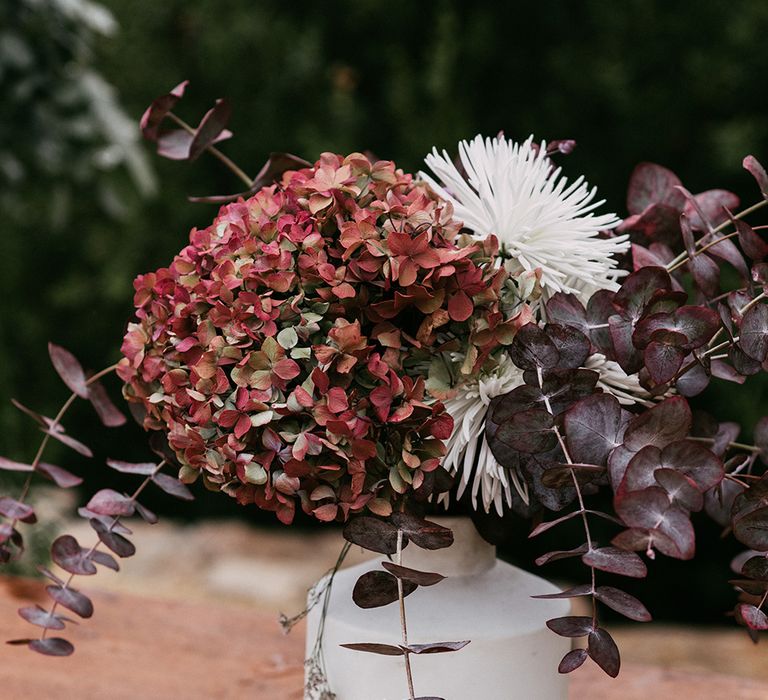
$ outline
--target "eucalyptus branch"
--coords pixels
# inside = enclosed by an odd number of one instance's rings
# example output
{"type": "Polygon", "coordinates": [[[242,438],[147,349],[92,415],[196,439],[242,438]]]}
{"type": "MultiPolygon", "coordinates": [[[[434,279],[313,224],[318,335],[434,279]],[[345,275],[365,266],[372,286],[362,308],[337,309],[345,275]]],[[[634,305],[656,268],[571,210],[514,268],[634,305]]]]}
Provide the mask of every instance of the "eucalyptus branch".
{"type": "MultiPolygon", "coordinates": [[[[408,688],[410,700],[415,700],[415,695],[410,658],[406,613],[402,578],[397,577],[397,586],[403,651],[408,688]]],[[[396,563],[402,567],[403,531],[398,528],[397,542],[396,563]]]]}
{"type": "MultiPolygon", "coordinates": [[[[223,164],[249,188],[253,185],[254,180],[249,176],[227,156],[213,145],[208,145],[205,149],[215,157],[223,164]]],[[[188,133],[194,135],[197,131],[173,112],[168,112],[167,116],[179,126],[188,133]]]]}

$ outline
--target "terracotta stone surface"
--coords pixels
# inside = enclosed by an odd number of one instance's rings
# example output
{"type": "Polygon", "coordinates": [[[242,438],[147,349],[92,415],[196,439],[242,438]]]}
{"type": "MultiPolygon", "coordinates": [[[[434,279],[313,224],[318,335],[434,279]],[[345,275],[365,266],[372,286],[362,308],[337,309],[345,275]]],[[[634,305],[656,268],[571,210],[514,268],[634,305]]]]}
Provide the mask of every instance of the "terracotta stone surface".
{"type": "MultiPolygon", "coordinates": [[[[0,696],[5,700],[46,700],[53,698],[88,700],[209,700],[220,699],[295,700],[301,699],[303,631],[300,627],[286,637],[281,631],[274,615],[239,605],[161,600],[113,592],[91,593],[97,609],[94,618],[69,631],[69,637],[79,648],[74,656],[61,659],[40,657],[20,647],[0,647],[0,696]]],[[[609,679],[589,664],[574,674],[571,696],[574,700],[688,700],[768,700],[768,682],[704,672],[693,673],[628,662],[617,680],[609,679]]],[[[19,579],[0,579],[0,629],[5,638],[29,635],[30,627],[15,615],[14,609],[32,599],[44,600],[40,585],[19,579]]],[[[623,635],[631,657],[640,649],[663,646],[662,637],[638,637],[623,635]]],[[[709,648],[722,635],[710,632],[693,632],[698,649],[709,648]]]]}

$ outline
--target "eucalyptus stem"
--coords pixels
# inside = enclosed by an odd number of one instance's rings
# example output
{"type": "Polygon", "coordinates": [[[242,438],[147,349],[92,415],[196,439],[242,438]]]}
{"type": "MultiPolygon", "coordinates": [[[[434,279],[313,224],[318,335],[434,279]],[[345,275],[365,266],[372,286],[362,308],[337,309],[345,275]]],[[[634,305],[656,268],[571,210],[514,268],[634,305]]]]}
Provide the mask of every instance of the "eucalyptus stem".
{"type": "MultiPolygon", "coordinates": [[[[403,584],[402,580],[398,575],[397,580],[398,599],[399,603],[402,643],[404,654],[405,668],[410,700],[415,700],[415,694],[411,667],[410,662],[410,653],[408,650],[408,636],[403,584]]],[[[402,566],[403,531],[398,529],[397,550],[396,556],[398,565],[402,566]]]]}
{"type": "MultiPolygon", "coordinates": [[[[152,480],[154,476],[160,472],[167,463],[167,460],[162,460],[151,474],[147,475],[128,500],[134,503],[146,487],[152,480]]],[[[83,557],[87,559],[97,550],[102,543],[102,539],[98,538],[83,557]]],[[[111,533],[121,520],[121,516],[115,516],[107,529],[107,533],[111,533]]],[[[63,590],[67,590],[77,574],[71,573],[62,586],[63,590]]],[[[59,600],[55,600],[48,615],[53,616],[58,608],[59,604],[59,600]]],[[[45,639],[50,628],[44,626],[40,638],[45,639]]]]}
{"type": "MultiPolygon", "coordinates": [[[[208,151],[221,162],[249,188],[253,185],[253,178],[250,177],[228,157],[213,145],[210,145],[205,148],[208,151]]],[[[168,117],[184,130],[189,133],[194,135],[196,130],[172,112],[168,112],[168,117]]]]}

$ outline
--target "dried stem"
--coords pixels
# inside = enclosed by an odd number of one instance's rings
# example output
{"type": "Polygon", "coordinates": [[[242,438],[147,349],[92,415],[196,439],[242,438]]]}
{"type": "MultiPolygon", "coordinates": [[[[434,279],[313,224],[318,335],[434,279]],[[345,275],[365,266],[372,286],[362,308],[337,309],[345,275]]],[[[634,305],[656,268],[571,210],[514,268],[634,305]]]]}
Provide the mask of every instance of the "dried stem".
{"type": "MultiPolygon", "coordinates": [[[[249,188],[253,185],[253,178],[250,177],[228,157],[215,147],[210,145],[205,148],[208,151],[221,162],[249,188]]],[[[196,134],[196,130],[172,112],[168,112],[168,117],[184,130],[191,134],[196,134]]]]}
{"type": "MultiPolygon", "coordinates": [[[[411,667],[410,662],[410,653],[408,650],[408,634],[403,585],[401,577],[397,577],[397,583],[400,617],[402,640],[402,645],[404,648],[404,657],[406,674],[410,700],[415,700],[415,694],[411,667]]],[[[402,530],[398,530],[397,551],[396,556],[398,565],[402,565],[403,534],[402,530]]]]}

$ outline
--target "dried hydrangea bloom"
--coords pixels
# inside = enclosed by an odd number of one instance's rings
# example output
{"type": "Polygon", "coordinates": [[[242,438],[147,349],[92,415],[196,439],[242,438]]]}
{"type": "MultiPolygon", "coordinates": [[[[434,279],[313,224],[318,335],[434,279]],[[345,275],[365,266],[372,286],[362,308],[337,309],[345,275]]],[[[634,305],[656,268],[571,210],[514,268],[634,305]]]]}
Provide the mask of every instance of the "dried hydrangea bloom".
{"type": "Polygon", "coordinates": [[[425,392],[435,361],[453,351],[463,355],[462,376],[470,376],[530,318],[506,272],[495,265],[496,239],[479,242],[461,235],[451,207],[389,162],[372,163],[362,155],[324,154],[313,167],[285,173],[280,183],[223,208],[211,226],[191,232],[190,243],[168,266],[135,281],[136,320],[127,330],[119,371],[128,399],[144,407],[146,429],[163,431],[181,466],[181,477],[188,483],[201,476],[207,487],[227,493],[241,502],[274,511],[283,522],[291,522],[297,507],[323,521],[342,520],[366,509],[384,515],[408,493],[425,499],[433,493],[453,422],[441,402],[425,392]]]}

